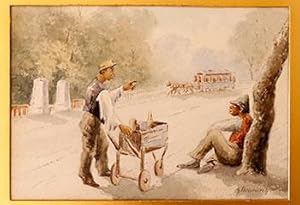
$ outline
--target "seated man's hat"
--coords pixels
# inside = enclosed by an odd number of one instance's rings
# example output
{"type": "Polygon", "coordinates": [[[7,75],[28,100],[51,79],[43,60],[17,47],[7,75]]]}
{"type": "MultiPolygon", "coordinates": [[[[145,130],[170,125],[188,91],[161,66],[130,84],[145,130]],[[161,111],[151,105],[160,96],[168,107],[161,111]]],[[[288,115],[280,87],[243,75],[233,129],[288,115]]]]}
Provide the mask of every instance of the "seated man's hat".
{"type": "Polygon", "coordinates": [[[242,111],[246,111],[249,112],[249,97],[248,95],[244,95],[240,97],[235,100],[229,102],[232,104],[236,105],[240,107],[242,111]]]}

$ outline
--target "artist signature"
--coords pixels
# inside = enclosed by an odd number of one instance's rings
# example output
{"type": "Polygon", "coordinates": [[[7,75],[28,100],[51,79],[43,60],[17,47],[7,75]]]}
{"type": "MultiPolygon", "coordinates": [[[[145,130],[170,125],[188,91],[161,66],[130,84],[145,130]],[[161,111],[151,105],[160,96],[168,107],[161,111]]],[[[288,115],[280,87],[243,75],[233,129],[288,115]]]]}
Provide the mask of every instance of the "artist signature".
{"type": "Polygon", "coordinates": [[[259,186],[246,186],[242,185],[244,186],[240,186],[235,189],[235,193],[238,195],[243,194],[248,194],[246,193],[250,194],[257,193],[267,194],[268,192],[268,191],[267,187],[259,186]]]}

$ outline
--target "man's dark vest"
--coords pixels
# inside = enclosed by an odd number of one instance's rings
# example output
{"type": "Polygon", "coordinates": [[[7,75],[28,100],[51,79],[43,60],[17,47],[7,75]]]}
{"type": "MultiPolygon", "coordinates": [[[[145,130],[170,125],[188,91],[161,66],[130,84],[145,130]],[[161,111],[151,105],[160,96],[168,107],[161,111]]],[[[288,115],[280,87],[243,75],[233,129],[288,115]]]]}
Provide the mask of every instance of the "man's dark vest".
{"type": "Polygon", "coordinates": [[[87,90],[85,100],[85,104],[83,108],[83,110],[92,114],[100,120],[101,119],[100,114],[100,107],[99,102],[96,101],[97,98],[101,91],[105,90],[105,88],[99,80],[95,79],[94,79],[88,87],[87,90]]]}

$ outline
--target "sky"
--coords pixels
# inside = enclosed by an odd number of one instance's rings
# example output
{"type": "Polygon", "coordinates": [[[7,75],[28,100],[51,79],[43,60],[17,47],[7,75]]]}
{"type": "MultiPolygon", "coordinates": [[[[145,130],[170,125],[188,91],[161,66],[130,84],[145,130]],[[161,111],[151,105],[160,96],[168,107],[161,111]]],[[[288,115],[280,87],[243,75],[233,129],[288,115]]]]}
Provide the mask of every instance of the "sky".
{"type": "Polygon", "coordinates": [[[147,10],[151,10],[157,19],[157,26],[153,32],[152,38],[156,39],[169,34],[181,36],[191,40],[195,45],[212,49],[226,51],[228,48],[228,40],[233,33],[233,31],[237,23],[245,19],[246,14],[250,12],[253,9],[237,8],[213,8],[177,7],[151,7],[147,10]]]}
{"type": "Polygon", "coordinates": [[[146,9],[151,11],[155,15],[157,23],[152,32],[149,40],[153,53],[153,61],[154,65],[152,70],[153,76],[159,80],[166,80],[164,76],[168,76],[168,80],[180,82],[189,82],[193,80],[194,74],[204,69],[217,69],[221,70],[226,69],[236,72],[243,77],[248,75],[248,72],[244,73],[245,69],[240,65],[233,65],[234,60],[234,56],[229,45],[229,40],[232,36],[237,25],[241,21],[245,20],[247,14],[253,10],[248,8],[218,8],[172,7],[147,7],[146,9]]]}

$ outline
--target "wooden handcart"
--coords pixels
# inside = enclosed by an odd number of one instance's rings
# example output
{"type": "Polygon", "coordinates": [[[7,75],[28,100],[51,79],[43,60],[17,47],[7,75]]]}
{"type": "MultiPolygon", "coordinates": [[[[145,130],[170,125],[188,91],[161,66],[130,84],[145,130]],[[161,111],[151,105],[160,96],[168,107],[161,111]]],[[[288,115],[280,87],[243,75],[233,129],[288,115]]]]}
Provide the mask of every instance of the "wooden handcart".
{"type": "MultiPolygon", "coordinates": [[[[126,136],[122,134],[119,135],[119,143],[113,143],[117,151],[116,154],[116,162],[112,165],[111,172],[111,177],[110,177],[112,184],[117,185],[119,184],[121,178],[126,178],[138,181],[138,186],[141,191],[148,191],[151,187],[151,176],[149,171],[145,169],[145,154],[152,153],[155,162],[153,168],[154,166],[154,172],[156,176],[162,176],[164,171],[163,159],[167,150],[168,144],[167,145],[168,137],[168,123],[162,122],[154,121],[150,128],[139,129],[134,131],[130,136],[126,136]],[[130,155],[136,157],[140,159],[140,169],[139,176],[135,177],[127,176],[123,174],[120,168],[120,155],[130,155]],[[159,159],[153,152],[160,149],[164,149],[159,159]]],[[[146,122],[140,122],[142,124],[146,122]]]]}

